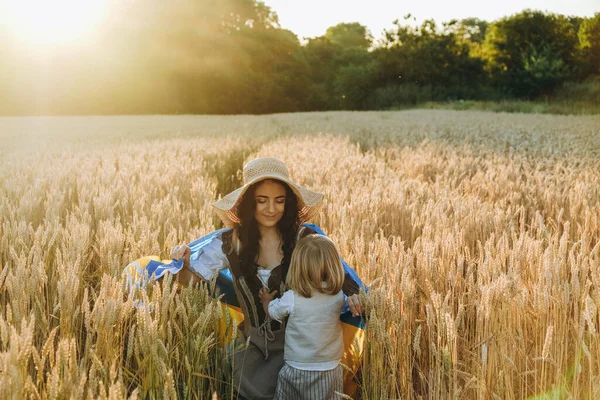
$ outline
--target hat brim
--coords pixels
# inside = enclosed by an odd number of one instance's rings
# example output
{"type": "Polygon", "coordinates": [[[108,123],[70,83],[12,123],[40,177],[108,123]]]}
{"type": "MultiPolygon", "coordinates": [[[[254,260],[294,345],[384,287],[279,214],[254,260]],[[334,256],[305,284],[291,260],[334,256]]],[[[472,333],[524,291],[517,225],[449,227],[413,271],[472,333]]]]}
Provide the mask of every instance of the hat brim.
{"type": "Polygon", "coordinates": [[[271,180],[280,181],[287,184],[297,197],[299,218],[301,222],[308,221],[319,212],[323,204],[324,195],[313,191],[295,183],[283,176],[277,175],[260,176],[228,194],[212,204],[216,213],[222,221],[226,227],[232,228],[240,224],[237,209],[240,200],[248,189],[252,185],[265,180],[271,180]]]}

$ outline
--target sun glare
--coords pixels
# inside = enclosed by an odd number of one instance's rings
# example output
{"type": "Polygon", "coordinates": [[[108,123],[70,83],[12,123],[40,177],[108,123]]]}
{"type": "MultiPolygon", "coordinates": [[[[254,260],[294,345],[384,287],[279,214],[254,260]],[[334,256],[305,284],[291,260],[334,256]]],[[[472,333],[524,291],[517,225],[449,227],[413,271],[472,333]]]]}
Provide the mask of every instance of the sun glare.
{"type": "Polygon", "coordinates": [[[4,24],[13,37],[19,41],[32,45],[44,47],[77,42],[93,33],[100,23],[107,9],[108,0],[0,0],[0,23],[4,24]]]}

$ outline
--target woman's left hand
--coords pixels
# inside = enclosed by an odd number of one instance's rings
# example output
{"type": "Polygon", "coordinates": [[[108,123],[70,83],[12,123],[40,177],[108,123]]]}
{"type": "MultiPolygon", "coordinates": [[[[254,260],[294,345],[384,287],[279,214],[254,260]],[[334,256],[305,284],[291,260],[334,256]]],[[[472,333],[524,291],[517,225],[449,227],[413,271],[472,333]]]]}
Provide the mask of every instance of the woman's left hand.
{"type": "Polygon", "coordinates": [[[347,302],[351,311],[353,316],[356,317],[362,315],[363,311],[363,307],[360,301],[358,294],[357,294],[352,295],[347,297],[347,302]]]}

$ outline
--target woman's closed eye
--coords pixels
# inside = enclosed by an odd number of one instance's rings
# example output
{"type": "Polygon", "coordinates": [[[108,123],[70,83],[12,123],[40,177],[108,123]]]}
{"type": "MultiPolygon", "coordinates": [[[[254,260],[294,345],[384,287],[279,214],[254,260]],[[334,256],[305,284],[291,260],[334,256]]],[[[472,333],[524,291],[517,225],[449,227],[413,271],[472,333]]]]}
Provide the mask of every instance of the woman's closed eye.
{"type": "MultiPolygon", "coordinates": [[[[256,199],[256,203],[259,204],[266,204],[268,201],[269,200],[263,197],[257,197],[256,199]]],[[[285,204],[285,198],[279,198],[275,199],[275,201],[277,204],[285,204]]]]}

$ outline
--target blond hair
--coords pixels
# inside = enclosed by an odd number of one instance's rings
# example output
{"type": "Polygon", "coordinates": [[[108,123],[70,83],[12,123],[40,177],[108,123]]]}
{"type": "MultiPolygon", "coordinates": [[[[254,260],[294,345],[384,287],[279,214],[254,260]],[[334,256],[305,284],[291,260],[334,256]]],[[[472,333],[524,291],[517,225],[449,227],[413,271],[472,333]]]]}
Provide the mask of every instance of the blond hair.
{"type": "Polygon", "coordinates": [[[298,241],[292,254],[289,271],[287,275],[286,282],[289,289],[293,290],[303,297],[310,298],[315,290],[322,293],[332,295],[337,294],[342,288],[344,277],[344,271],[339,253],[334,243],[328,238],[324,236],[316,234],[311,234],[298,241]]]}

